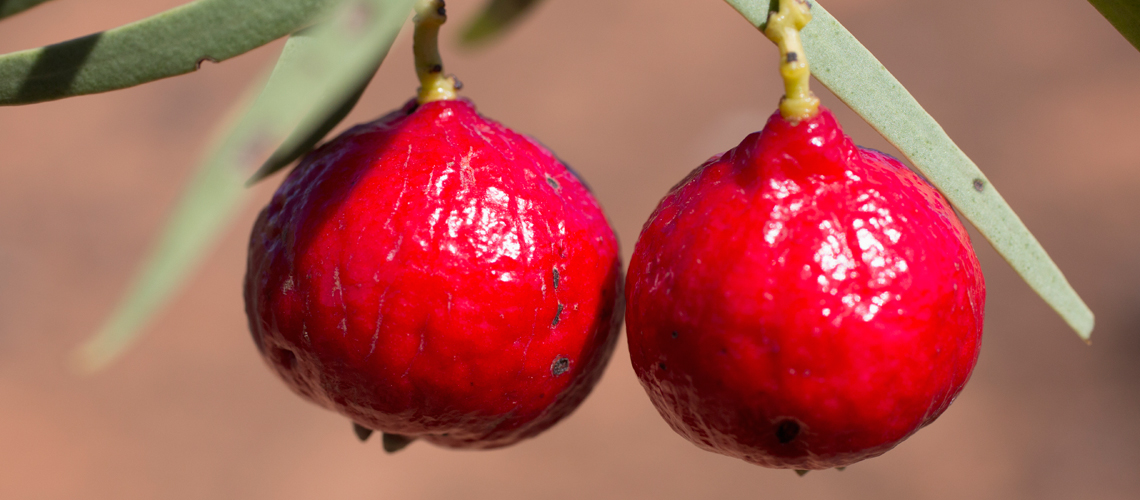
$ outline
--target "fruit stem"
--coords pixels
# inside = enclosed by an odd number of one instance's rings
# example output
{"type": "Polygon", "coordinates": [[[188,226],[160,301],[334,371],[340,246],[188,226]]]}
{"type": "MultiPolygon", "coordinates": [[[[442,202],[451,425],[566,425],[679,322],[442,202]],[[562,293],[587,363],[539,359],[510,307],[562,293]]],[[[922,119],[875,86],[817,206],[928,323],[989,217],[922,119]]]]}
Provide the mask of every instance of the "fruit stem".
{"type": "Polygon", "coordinates": [[[801,41],[800,32],[812,18],[809,1],[803,0],[779,0],[779,10],[770,12],[764,34],[778,46],[781,55],[780,70],[785,86],[785,94],[781,100],[779,107],[781,115],[786,119],[794,123],[813,117],[818,113],[819,100],[811,91],[809,87],[811,73],[804,48],[801,41]]]}
{"type": "Polygon", "coordinates": [[[445,2],[441,0],[418,0],[415,6],[413,48],[417,76],[421,85],[418,94],[418,102],[422,104],[434,101],[456,99],[457,82],[453,76],[443,74],[442,60],[439,52],[438,35],[440,27],[446,20],[445,2]]]}

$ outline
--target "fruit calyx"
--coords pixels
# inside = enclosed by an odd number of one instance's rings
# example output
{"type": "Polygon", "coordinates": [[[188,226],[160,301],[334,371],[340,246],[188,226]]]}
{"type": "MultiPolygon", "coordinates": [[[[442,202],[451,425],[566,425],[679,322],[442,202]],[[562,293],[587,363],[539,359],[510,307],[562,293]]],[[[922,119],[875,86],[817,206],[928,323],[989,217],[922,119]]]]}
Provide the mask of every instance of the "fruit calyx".
{"type": "Polygon", "coordinates": [[[831,112],[825,107],[819,106],[811,117],[795,122],[784,117],[781,112],[773,113],[762,131],[750,135],[730,153],[741,174],[769,179],[774,177],[796,179],[812,175],[835,176],[844,174],[844,166],[850,164],[859,153],[858,149],[844,132],[831,112]]]}
{"type": "Polygon", "coordinates": [[[819,107],[819,99],[810,91],[809,84],[811,74],[805,51],[801,42],[800,32],[812,18],[810,10],[811,4],[805,0],[779,0],[779,10],[770,12],[764,34],[777,45],[780,51],[780,70],[785,86],[785,93],[779,105],[780,114],[793,124],[815,116],[819,107]]]}
{"type": "Polygon", "coordinates": [[[418,91],[417,102],[421,104],[441,100],[454,100],[457,96],[457,92],[462,86],[453,75],[444,75],[442,61],[438,47],[438,34],[440,28],[447,18],[444,0],[417,0],[415,7],[413,49],[417,76],[421,85],[418,91]]]}

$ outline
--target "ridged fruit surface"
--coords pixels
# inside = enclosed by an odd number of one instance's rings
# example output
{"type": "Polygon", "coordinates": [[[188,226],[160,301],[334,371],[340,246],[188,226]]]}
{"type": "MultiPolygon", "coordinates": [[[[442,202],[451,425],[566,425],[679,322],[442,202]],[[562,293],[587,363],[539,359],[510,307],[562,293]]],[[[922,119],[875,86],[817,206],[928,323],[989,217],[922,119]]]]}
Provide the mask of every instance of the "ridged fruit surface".
{"type": "Polygon", "coordinates": [[[627,279],[627,331],[634,370],[659,411],[676,432],[705,449],[775,468],[816,469],[843,466],[883,453],[940,415],[963,388],[976,362],[981,338],[985,292],[983,277],[967,233],[947,202],[936,190],[892,157],[853,145],[828,110],[821,108],[817,116],[794,125],[775,113],[762,132],[751,134],[737,147],[704,163],[668,193],[645,225],[633,255],[627,279]]]}
{"type": "Polygon", "coordinates": [[[541,145],[479,115],[468,100],[450,100],[408,105],[372,123],[357,126],[302,159],[259,216],[252,233],[245,287],[246,307],[255,344],[272,369],[297,393],[368,428],[422,439],[450,447],[494,449],[540,433],[574,410],[597,382],[614,348],[622,316],[621,266],[617,240],[598,204],[574,174],[541,145]]]}

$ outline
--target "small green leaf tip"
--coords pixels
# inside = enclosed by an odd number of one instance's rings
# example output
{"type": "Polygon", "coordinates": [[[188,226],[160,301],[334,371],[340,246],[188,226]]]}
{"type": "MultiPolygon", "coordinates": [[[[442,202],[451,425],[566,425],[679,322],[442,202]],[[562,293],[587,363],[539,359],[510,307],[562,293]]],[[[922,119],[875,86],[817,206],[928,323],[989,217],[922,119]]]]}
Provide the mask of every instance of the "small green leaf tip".
{"type": "Polygon", "coordinates": [[[298,126],[245,183],[246,187],[250,187],[288,166],[311,150],[333,129],[348,115],[358,102],[371,79],[370,76],[357,90],[346,96],[339,106],[328,108],[323,107],[316,110],[305,123],[298,126]]]}
{"type": "Polygon", "coordinates": [[[806,475],[810,470],[796,469],[795,472],[798,476],[802,477],[806,475]]]}
{"type": "Polygon", "coordinates": [[[365,443],[374,432],[373,430],[363,426],[357,423],[353,422],[353,427],[354,433],[358,440],[365,443]]]}
{"type": "Polygon", "coordinates": [[[416,438],[397,434],[383,433],[383,447],[386,452],[391,453],[397,452],[403,449],[413,442],[416,438]]]}
{"type": "Polygon", "coordinates": [[[473,46],[488,41],[500,35],[508,28],[515,24],[538,4],[540,0],[489,0],[485,7],[471,21],[464,30],[460,40],[463,45],[473,46]]]}
{"type": "Polygon", "coordinates": [[[19,13],[46,2],[49,0],[0,0],[0,18],[5,18],[19,13]]]}
{"type": "MultiPolygon", "coordinates": [[[[1087,343],[1094,325],[1094,316],[1040,244],[975,164],[955,144],[940,126],[878,60],[817,1],[812,0],[812,20],[802,32],[803,42],[815,77],[900,151],[979,231],[1021,276],[1068,324],[1087,343]]],[[[769,0],[725,0],[755,26],[762,26],[767,20],[769,0]]]]}
{"type": "Polygon", "coordinates": [[[1136,49],[1140,50],[1140,1],[1136,0],[1088,0],[1136,49]]]}

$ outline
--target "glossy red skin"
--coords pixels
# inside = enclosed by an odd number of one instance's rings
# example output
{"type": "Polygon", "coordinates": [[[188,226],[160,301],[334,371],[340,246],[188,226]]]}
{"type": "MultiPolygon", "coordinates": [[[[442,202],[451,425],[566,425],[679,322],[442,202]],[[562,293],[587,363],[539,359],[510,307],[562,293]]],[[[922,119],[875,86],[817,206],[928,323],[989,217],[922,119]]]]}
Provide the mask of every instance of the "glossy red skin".
{"type": "Polygon", "coordinates": [[[839,467],[882,454],[941,414],[963,388],[976,362],[981,338],[985,291],[982,273],[966,232],[945,199],[927,183],[890,156],[854,146],[827,109],[795,126],[774,113],[763,131],[749,135],[739,146],[706,162],[670,191],[645,226],[633,254],[627,279],[627,333],[634,369],[659,412],[677,432],[702,448],[768,467],[803,469],[839,467]]]}
{"type": "Polygon", "coordinates": [[[597,382],[613,350],[621,323],[621,267],[617,240],[598,204],[574,174],[541,145],[477,114],[469,100],[431,102],[417,107],[414,102],[372,123],[357,126],[307,156],[288,177],[253,226],[244,294],[253,337],[267,363],[295,392],[370,429],[416,437],[451,448],[492,448],[505,446],[543,431],[574,410],[597,382]]]}

